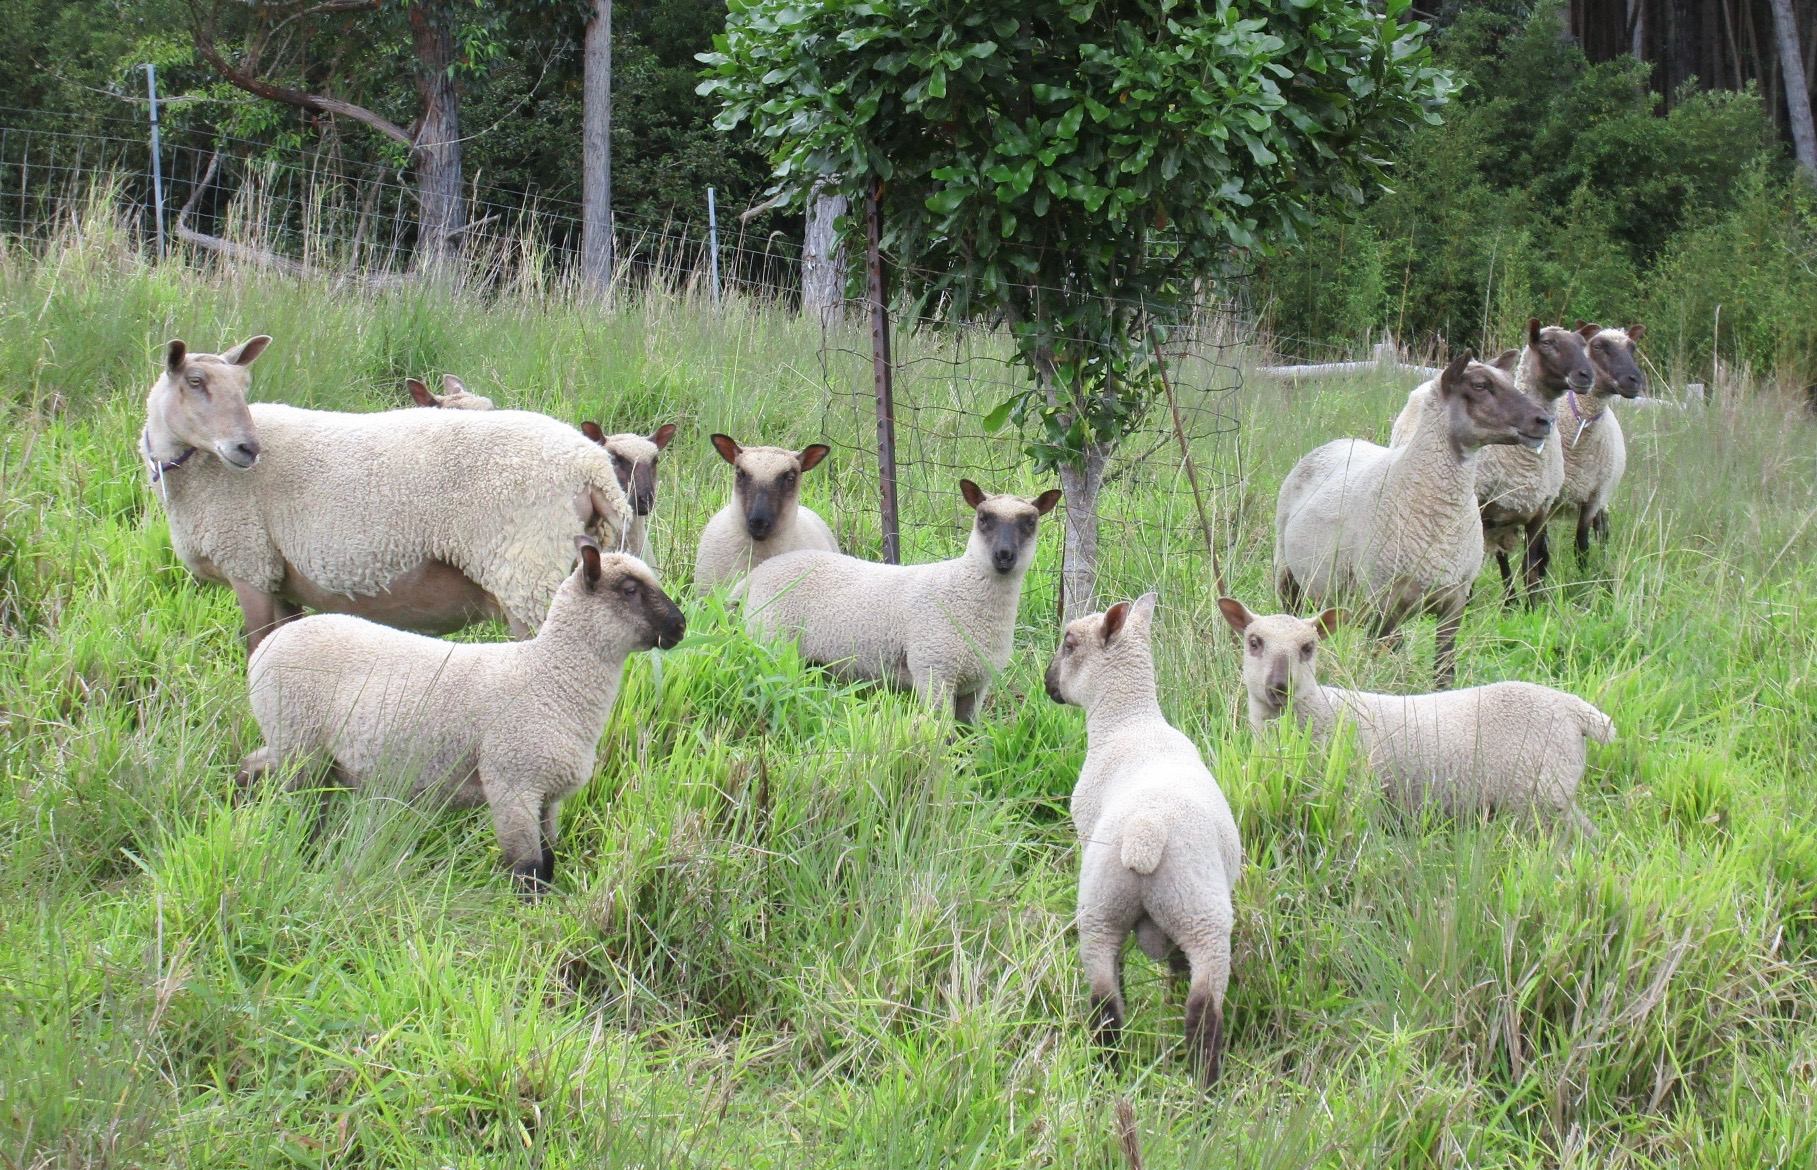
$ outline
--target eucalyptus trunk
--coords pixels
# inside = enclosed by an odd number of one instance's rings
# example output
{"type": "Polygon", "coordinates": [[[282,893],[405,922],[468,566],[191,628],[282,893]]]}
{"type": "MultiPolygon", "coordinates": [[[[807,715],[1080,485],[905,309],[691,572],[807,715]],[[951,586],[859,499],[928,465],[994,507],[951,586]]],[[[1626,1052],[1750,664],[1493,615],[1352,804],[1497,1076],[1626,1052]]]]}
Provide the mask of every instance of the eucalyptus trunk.
{"type": "MultiPolygon", "coordinates": [[[[1064,501],[1063,552],[1061,579],[1062,622],[1068,622],[1094,612],[1099,560],[1099,498],[1106,468],[1116,443],[1088,440],[1074,458],[1057,467],[1064,501]]],[[[1054,352],[1044,347],[1034,354],[1034,364],[1050,406],[1058,407],[1063,404],[1054,352]]]]}
{"type": "Polygon", "coordinates": [[[592,0],[591,15],[586,27],[584,45],[583,126],[582,269],[584,282],[594,293],[603,293],[610,285],[613,266],[613,243],[611,221],[611,157],[612,81],[611,76],[612,0],[592,0]]]}
{"type": "Polygon", "coordinates": [[[1786,107],[1799,171],[1806,182],[1817,183],[1817,129],[1814,125],[1812,107],[1795,13],[1792,0],[1770,0],[1783,73],[1786,107]]]}
{"type": "Polygon", "coordinates": [[[803,260],[803,312],[816,314],[823,325],[839,311],[844,299],[847,260],[835,230],[836,219],[847,212],[848,202],[844,194],[823,194],[824,184],[816,184],[808,209],[804,237],[803,260]]]}
{"type": "Polygon", "coordinates": [[[465,227],[458,95],[453,74],[458,52],[449,14],[438,4],[422,1],[410,4],[408,15],[417,59],[417,84],[423,108],[413,151],[419,201],[419,252],[433,268],[454,250],[465,227]]]}

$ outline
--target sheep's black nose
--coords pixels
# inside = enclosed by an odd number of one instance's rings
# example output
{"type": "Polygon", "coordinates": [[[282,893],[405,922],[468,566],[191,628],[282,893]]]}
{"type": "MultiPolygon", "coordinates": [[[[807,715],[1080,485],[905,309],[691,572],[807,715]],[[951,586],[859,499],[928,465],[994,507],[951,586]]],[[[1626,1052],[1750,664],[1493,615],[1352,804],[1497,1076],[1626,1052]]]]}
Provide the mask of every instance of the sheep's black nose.
{"type": "Polygon", "coordinates": [[[1543,415],[1536,415],[1533,421],[1533,425],[1538,429],[1542,431],[1548,431],[1554,424],[1553,416],[1543,415]]]}
{"type": "Polygon", "coordinates": [[[256,462],[260,454],[260,446],[257,440],[249,439],[236,442],[233,449],[244,467],[249,467],[256,462]]]}
{"type": "Polygon", "coordinates": [[[773,521],[766,517],[748,517],[747,522],[747,530],[754,539],[765,539],[771,533],[773,526],[773,521]]]}

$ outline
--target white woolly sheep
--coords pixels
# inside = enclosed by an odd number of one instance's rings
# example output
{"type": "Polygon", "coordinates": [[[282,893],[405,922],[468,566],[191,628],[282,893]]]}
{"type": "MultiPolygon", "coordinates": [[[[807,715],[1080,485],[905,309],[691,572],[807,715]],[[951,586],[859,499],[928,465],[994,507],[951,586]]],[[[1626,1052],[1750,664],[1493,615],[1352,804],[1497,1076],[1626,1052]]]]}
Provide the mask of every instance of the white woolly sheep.
{"type": "Polygon", "coordinates": [[[1081,845],[1077,924],[1081,954],[1100,1038],[1114,1044],[1125,1016],[1121,985],[1121,951],[1132,931],[1145,954],[1189,976],[1185,1029],[1189,1052],[1206,1086],[1218,1077],[1223,1041],[1223,1002],[1231,970],[1232,891],[1242,870],[1243,848],[1228,803],[1193,742],[1167,722],[1158,703],[1151,644],[1155,594],[1149,592],[1132,605],[1125,602],[1069,623],[1044,681],[1050,698],[1086,709],[1088,750],[1070,808],[1081,845]]]}
{"type": "Polygon", "coordinates": [[[625,538],[625,549],[647,562],[651,559],[648,532],[649,518],[654,509],[656,496],[656,469],[662,453],[677,431],[676,424],[663,424],[648,436],[632,433],[606,435],[597,423],[585,420],[579,427],[586,437],[604,448],[611,457],[618,480],[632,508],[634,516],[625,538]]]}
{"type": "Polygon", "coordinates": [[[1595,383],[1589,395],[1568,394],[1560,420],[1560,435],[1565,469],[1558,510],[1574,506],[1577,510],[1575,545],[1580,563],[1588,551],[1593,534],[1600,540],[1608,539],[1608,505],[1626,470],[1625,439],[1619,421],[1609,406],[1616,396],[1632,400],[1644,392],[1648,383],[1639,365],[1636,344],[1645,334],[1645,326],[1636,323],[1623,330],[1578,322],[1578,332],[1584,337],[1595,372],[1595,383]]]}
{"type": "Polygon", "coordinates": [[[749,573],[744,600],[747,628],[755,635],[796,637],[806,660],[828,666],[838,678],[881,681],[933,702],[950,695],[956,720],[971,724],[990,683],[1010,660],[1023,579],[1035,555],[1038,519],[1052,510],[1061,493],[1055,488],[1030,501],[1013,495],[987,495],[971,480],[961,480],[961,490],[976,515],[965,553],[956,559],[911,566],[881,564],[835,553],[807,549],[768,559],[749,573]]]}
{"type": "Polygon", "coordinates": [[[408,410],[352,415],[246,402],[251,364],[270,341],[261,335],[222,355],[189,353],[181,341],[170,343],[165,369],[149,394],[146,426],[140,442],[155,492],[164,505],[176,554],[199,579],[232,585],[242,607],[249,649],[300,607],[353,614],[394,626],[438,634],[501,616],[519,638],[535,630],[570,565],[572,537],[590,531],[614,547],[632,519],[609,456],[574,429],[540,414],[514,411],[408,410]]]}
{"type": "Polygon", "coordinates": [[[1286,614],[1258,617],[1233,598],[1221,598],[1219,609],[1244,642],[1243,671],[1252,728],[1259,734],[1267,722],[1281,716],[1290,697],[1296,719],[1320,744],[1329,743],[1340,722],[1354,725],[1361,750],[1391,797],[1407,809],[1430,803],[1453,815],[1482,811],[1522,814],[1550,823],[1563,818],[1586,833],[1594,830],[1573,801],[1585,767],[1586,738],[1607,744],[1616,736],[1612,721],[1602,711],[1574,695],[1532,683],[1509,681],[1455,691],[1408,696],[1361,692],[1317,683],[1317,645],[1341,622],[1339,611],[1328,610],[1312,621],[1286,614]]]}
{"type": "Polygon", "coordinates": [[[742,447],[728,436],[716,433],[709,437],[715,449],[735,470],[733,499],[709,520],[699,540],[694,578],[697,590],[707,592],[734,584],[759,565],[776,556],[799,550],[815,550],[838,554],[840,546],[827,524],[813,511],[799,503],[801,477],[820,463],[831,450],[826,444],[813,444],[798,452],[774,447],[742,447]]]}
{"type": "Polygon", "coordinates": [[[292,785],[312,784],[326,766],[341,786],[358,788],[391,778],[408,783],[413,794],[431,792],[458,806],[489,805],[504,862],[527,893],[552,882],[561,803],[593,776],[598,742],[616,700],[627,657],[637,651],[675,646],[686,630],[683,616],[644,563],[628,554],[601,554],[595,541],[580,537],[578,566],[559,587],[536,637],[519,643],[455,643],[407,633],[345,615],[317,615],[286,624],[264,640],[251,657],[248,673],[252,708],[267,742],[243,761],[239,779],[246,786],[273,769],[284,772],[292,785]]]}
{"type": "Polygon", "coordinates": [[[421,407],[483,411],[494,409],[491,398],[468,391],[460,379],[451,374],[443,374],[443,395],[433,394],[424,383],[414,378],[406,378],[406,387],[415,405],[421,407]]]}
{"type": "Polygon", "coordinates": [[[1283,482],[1277,501],[1275,579],[1283,603],[1292,611],[1304,599],[1317,607],[1356,597],[1371,616],[1377,636],[1386,636],[1416,612],[1432,612],[1439,618],[1435,670],[1438,687],[1447,687],[1454,674],[1455,635],[1483,558],[1483,536],[1475,489],[1475,459],[1482,446],[1520,442],[1537,450],[1552,430],[1552,414],[1532,395],[1518,390],[1503,370],[1473,362],[1464,353],[1426,387],[1436,398],[1433,409],[1419,411],[1414,435],[1404,447],[1384,448],[1362,440],[1337,440],[1303,457],[1283,482]]]}
{"type": "MultiPolygon", "coordinates": [[[[1486,446],[1477,457],[1475,483],[1484,529],[1485,546],[1495,554],[1510,604],[1517,594],[1510,558],[1517,544],[1524,543],[1523,577],[1529,604],[1534,601],[1550,564],[1547,524],[1556,506],[1564,478],[1564,460],[1557,437],[1548,437],[1538,452],[1519,445],[1486,446]]],[[[1559,326],[1542,326],[1538,318],[1529,318],[1525,349],[1506,352],[1493,364],[1512,371],[1517,389],[1534,394],[1556,415],[1558,400],[1570,391],[1588,391],[1595,378],[1582,336],[1559,326]]],[[[1431,397],[1423,387],[1414,389],[1393,428],[1391,446],[1402,446],[1411,438],[1419,411],[1430,405],[1431,397]]]]}

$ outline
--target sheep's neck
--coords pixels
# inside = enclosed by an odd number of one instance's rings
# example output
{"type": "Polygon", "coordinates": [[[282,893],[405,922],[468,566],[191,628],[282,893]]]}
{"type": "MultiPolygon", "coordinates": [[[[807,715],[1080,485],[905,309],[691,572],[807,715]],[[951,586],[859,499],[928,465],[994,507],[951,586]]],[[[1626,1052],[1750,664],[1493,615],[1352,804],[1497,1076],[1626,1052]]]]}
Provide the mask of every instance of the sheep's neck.
{"type": "Polygon", "coordinates": [[[1435,387],[1433,408],[1422,412],[1401,457],[1388,472],[1389,479],[1408,477],[1426,481],[1436,479],[1455,488],[1462,487],[1469,495],[1473,511],[1475,506],[1475,477],[1474,466],[1479,448],[1464,446],[1455,439],[1449,424],[1451,405],[1440,397],[1435,387]]]}
{"type": "Polygon", "coordinates": [[[535,689],[570,710],[597,718],[602,727],[611,710],[628,654],[613,641],[599,638],[599,632],[570,617],[559,604],[553,608],[535,637],[519,645],[535,689]]]}
{"type": "Polygon", "coordinates": [[[1547,382],[1544,377],[1544,368],[1533,347],[1529,345],[1523,348],[1515,374],[1515,382],[1517,389],[1549,402],[1555,402],[1565,394],[1568,387],[1547,382]]]}
{"type": "Polygon", "coordinates": [[[157,463],[170,463],[182,458],[195,449],[193,445],[184,441],[169,428],[165,418],[154,397],[148,405],[147,423],[142,434],[146,453],[150,459],[157,463]]]}
{"type": "Polygon", "coordinates": [[[1164,719],[1160,708],[1151,654],[1133,655],[1112,672],[1087,712],[1087,742],[1096,742],[1131,726],[1164,719]]]}
{"type": "Polygon", "coordinates": [[[1327,743],[1334,730],[1341,705],[1337,689],[1311,682],[1305,685],[1296,685],[1293,695],[1293,714],[1296,724],[1309,732],[1314,739],[1321,744],[1327,743]]]}

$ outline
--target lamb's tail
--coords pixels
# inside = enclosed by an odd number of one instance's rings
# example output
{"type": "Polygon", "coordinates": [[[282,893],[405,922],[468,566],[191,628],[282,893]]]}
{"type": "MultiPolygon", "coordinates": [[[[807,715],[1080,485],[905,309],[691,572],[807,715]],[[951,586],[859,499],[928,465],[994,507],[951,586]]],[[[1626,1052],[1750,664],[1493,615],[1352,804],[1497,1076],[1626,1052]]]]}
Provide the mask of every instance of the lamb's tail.
{"type": "Polygon", "coordinates": [[[1578,699],[1576,711],[1584,734],[1589,738],[1600,744],[1612,743],[1616,737],[1616,729],[1611,718],[1591,703],[1578,699]]]}
{"type": "Polygon", "coordinates": [[[1151,875],[1160,864],[1167,841],[1167,832],[1164,824],[1148,813],[1136,813],[1124,824],[1121,836],[1121,862],[1127,868],[1141,875],[1151,875]]]}

